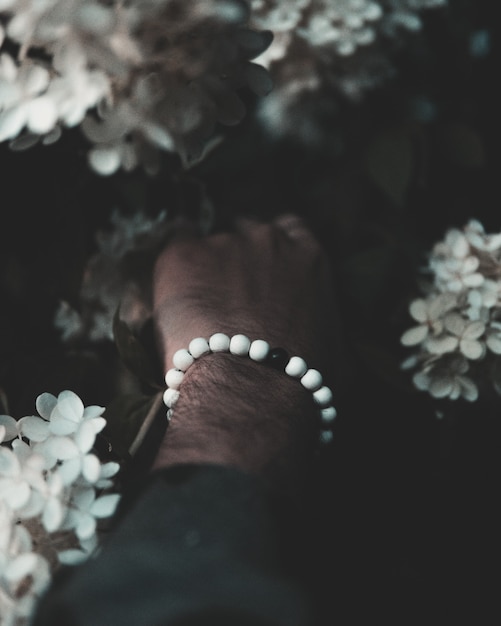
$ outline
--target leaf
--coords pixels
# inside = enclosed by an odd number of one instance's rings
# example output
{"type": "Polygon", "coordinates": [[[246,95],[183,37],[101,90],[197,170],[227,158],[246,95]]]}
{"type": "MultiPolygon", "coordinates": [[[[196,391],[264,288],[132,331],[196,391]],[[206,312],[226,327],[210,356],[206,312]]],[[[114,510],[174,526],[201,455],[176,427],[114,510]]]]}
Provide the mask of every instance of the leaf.
{"type": "Polygon", "coordinates": [[[466,169],[478,169],[484,166],[486,161],[485,149],[481,138],[477,132],[467,125],[461,124],[449,124],[443,129],[441,137],[442,148],[449,160],[457,165],[466,169]]]}
{"type": "Polygon", "coordinates": [[[105,432],[115,453],[122,459],[128,459],[137,449],[136,441],[139,435],[149,424],[160,407],[162,394],[158,393],[153,396],[148,396],[141,394],[124,394],[113,399],[106,409],[104,417],[108,420],[105,432]]]}
{"type": "Polygon", "coordinates": [[[146,351],[137,338],[124,321],[120,320],[119,314],[120,310],[117,309],[113,321],[113,333],[115,342],[120,356],[126,367],[142,381],[155,388],[159,388],[158,375],[146,351]]]}
{"type": "Polygon", "coordinates": [[[382,191],[398,206],[402,206],[410,182],[413,166],[413,157],[411,137],[409,131],[405,127],[390,128],[375,135],[366,148],[364,159],[364,164],[367,176],[382,191]]]}

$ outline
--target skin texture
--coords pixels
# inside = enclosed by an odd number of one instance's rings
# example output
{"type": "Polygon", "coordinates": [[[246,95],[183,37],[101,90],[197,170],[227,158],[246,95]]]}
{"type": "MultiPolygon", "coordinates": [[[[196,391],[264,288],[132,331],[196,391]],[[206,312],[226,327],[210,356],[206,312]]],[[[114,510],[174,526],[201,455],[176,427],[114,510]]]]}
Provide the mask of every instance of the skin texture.
{"type": "MultiPolygon", "coordinates": [[[[332,344],[330,333],[333,311],[332,282],[327,259],[319,244],[298,217],[285,215],[270,223],[239,221],[234,231],[201,238],[192,232],[182,231],[160,254],[154,270],[154,316],[159,348],[166,370],[172,367],[172,355],[180,348],[186,348],[193,337],[207,337],[216,332],[245,334],[251,339],[260,338],[305,358],[309,365],[325,373],[332,344]]],[[[200,359],[187,371],[173,418],[154,464],[156,469],[184,462],[208,462],[232,466],[261,475],[279,483],[290,482],[310,455],[316,438],[315,413],[310,394],[298,383],[284,374],[245,358],[214,354],[200,359]]]]}

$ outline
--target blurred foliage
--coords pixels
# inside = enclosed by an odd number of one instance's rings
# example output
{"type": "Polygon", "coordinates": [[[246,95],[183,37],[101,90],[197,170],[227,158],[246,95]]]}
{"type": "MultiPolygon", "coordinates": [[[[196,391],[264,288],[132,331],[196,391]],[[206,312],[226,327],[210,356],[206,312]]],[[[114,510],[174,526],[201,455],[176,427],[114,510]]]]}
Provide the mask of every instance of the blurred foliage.
{"type": "Polygon", "coordinates": [[[126,323],[120,319],[120,310],[117,310],[113,322],[113,332],[114,340],[118,353],[124,364],[139,380],[154,389],[160,389],[162,386],[162,377],[145,348],[126,323]]]}

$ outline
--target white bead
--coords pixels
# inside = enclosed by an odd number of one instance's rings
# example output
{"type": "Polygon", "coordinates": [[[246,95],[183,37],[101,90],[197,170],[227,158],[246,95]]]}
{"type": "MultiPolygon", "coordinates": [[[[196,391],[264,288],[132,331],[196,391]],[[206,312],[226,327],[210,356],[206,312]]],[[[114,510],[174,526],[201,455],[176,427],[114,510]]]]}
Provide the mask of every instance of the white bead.
{"type": "Polygon", "coordinates": [[[322,444],[326,444],[330,443],[333,439],[333,433],[329,430],[325,430],[320,433],[320,441],[322,444]]]}
{"type": "Polygon", "coordinates": [[[308,367],[304,359],[297,356],[293,356],[289,361],[285,369],[285,373],[291,377],[300,378],[308,371],[308,367]]]}
{"type": "Polygon", "coordinates": [[[261,362],[265,360],[269,353],[270,349],[270,344],[264,340],[258,339],[252,342],[249,349],[249,356],[253,361],[261,362]]]}
{"type": "Polygon", "coordinates": [[[301,384],[307,389],[311,391],[315,391],[321,387],[323,380],[321,374],[317,370],[313,369],[308,369],[301,379],[301,384]]]}
{"type": "Polygon", "coordinates": [[[180,349],[174,354],[173,359],[173,363],[176,368],[180,370],[185,371],[192,365],[195,359],[189,352],[188,350],[184,349],[180,349]]]}
{"type": "Polygon", "coordinates": [[[228,335],[221,333],[215,333],[210,337],[209,342],[209,347],[212,352],[220,352],[229,350],[230,342],[230,338],[228,335]]]}
{"type": "Polygon", "coordinates": [[[332,391],[328,386],[324,386],[319,389],[313,393],[314,402],[322,407],[328,407],[332,401],[333,397],[332,391]]]}
{"type": "Polygon", "coordinates": [[[242,334],[237,334],[232,337],[230,341],[230,345],[229,349],[231,354],[242,356],[246,356],[248,355],[251,343],[248,337],[242,334]]]}
{"type": "Polygon", "coordinates": [[[336,409],[332,406],[331,406],[321,410],[321,418],[323,423],[330,423],[336,418],[337,414],[336,409]]]}
{"type": "Polygon", "coordinates": [[[163,397],[163,399],[164,403],[167,407],[172,408],[174,407],[178,399],[179,399],[180,393],[178,390],[169,388],[164,392],[163,397]]]}
{"type": "Polygon", "coordinates": [[[168,370],[165,376],[165,382],[167,386],[173,389],[178,389],[183,381],[184,376],[184,372],[175,368],[173,368],[168,370]]]}
{"type": "Polygon", "coordinates": [[[189,345],[188,349],[192,356],[196,359],[209,352],[210,350],[209,344],[205,338],[199,337],[192,340],[189,345]]]}
{"type": "Polygon", "coordinates": [[[169,408],[167,411],[166,416],[168,421],[170,422],[172,418],[173,412],[173,410],[169,408]]]}

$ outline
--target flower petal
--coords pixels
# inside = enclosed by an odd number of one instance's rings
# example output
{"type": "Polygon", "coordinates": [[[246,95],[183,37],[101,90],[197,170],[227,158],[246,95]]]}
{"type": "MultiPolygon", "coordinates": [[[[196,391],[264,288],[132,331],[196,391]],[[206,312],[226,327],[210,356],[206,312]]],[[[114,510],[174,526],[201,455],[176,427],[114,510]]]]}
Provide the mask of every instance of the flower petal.
{"type": "Polygon", "coordinates": [[[87,481],[91,483],[95,483],[99,479],[100,475],[101,467],[99,459],[95,455],[91,454],[87,454],[83,459],[82,468],[82,473],[84,477],[87,481]]]}
{"type": "Polygon", "coordinates": [[[96,405],[91,405],[87,407],[85,407],[83,414],[84,419],[101,417],[105,410],[105,407],[103,407],[96,405]]]}
{"type": "Polygon", "coordinates": [[[450,395],[453,390],[453,382],[452,378],[448,377],[439,378],[433,379],[430,385],[429,390],[431,395],[436,398],[444,398],[450,395]]]}
{"type": "Polygon", "coordinates": [[[23,519],[29,519],[38,515],[42,512],[46,502],[44,495],[37,491],[31,490],[29,498],[27,502],[21,508],[18,512],[20,517],[23,519]]]}
{"type": "Polygon", "coordinates": [[[30,498],[31,492],[29,485],[25,482],[18,483],[10,480],[0,479],[0,493],[1,499],[7,503],[14,510],[20,509],[27,504],[30,498]]]}
{"type": "Polygon", "coordinates": [[[457,303],[457,295],[450,293],[441,294],[434,298],[428,306],[429,313],[429,317],[434,320],[438,319],[446,313],[455,307],[457,303]]]}
{"type": "Polygon", "coordinates": [[[459,398],[461,394],[461,386],[457,380],[454,380],[452,385],[452,389],[449,395],[450,400],[455,400],[459,398]]]}
{"type": "Polygon", "coordinates": [[[92,424],[94,431],[95,435],[102,431],[105,427],[107,423],[106,419],[102,417],[97,417],[90,420],[89,420],[92,424]]]}
{"type": "Polygon", "coordinates": [[[57,469],[57,471],[61,477],[64,485],[70,485],[75,482],[80,475],[82,468],[82,460],[80,456],[76,456],[63,462],[57,469]]]}
{"type": "Polygon", "coordinates": [[[479,273],[473,273],[465,276],[463,276],[463,282],[465,286],[470,287],[476,287],[480,286],[484,282],[484,278],[483,274],[479,273]]]}
{"type": "Polygon", "coordinates": [[[413,377],[413,382],[417,389],[424,391],[428,390],[431,380],[430,376],[422,372],[417,372],[413,377]]]}
{"type": "Polygon", "coordinates": [[[93,424],[94,420],[89,420],[83,423],[82,423],[75,434],[74,440],[79,449],[83,453],[87,453],[91,449],[94,444],[95,440],[95,432],[93,424]]]}
{"type": "Polygon", "coordinates": [[[100,478],[108,478],[112,477],[116,475],[120,468],[119,464],[115,462],[108,462],[101,466],[100,474],[100,478]]]}
{"type": "Polygon", "coordinates": [[[63,413],[70,419],[76,422],[80,422],[83,418],[84,406],[82,401],[79,396],[70,390],[65,390],[58,395],[58,404],[61,411],[63,413]]]}
{"type": "Polygon", "coordinates": [[[442,354],[452,352],[457,348],[459,342],[457,337],[443,335],[438,337],[429,337],[426,342],[425,346],[431,354],[442,354]]]}
{"type": "Polygon", "coordinates": [[[463,338],[474,339],[478,339],[485,331],[485,324],[480,321],[476,321],[467,325],[467,326],[463,334],[463,338]]]}
{"type": "Polygon", "coordinates": [[[47,442],[47,448],[50,454],[60,460],[66,460],[71,459],[79,455],[79,450],[72,438],[60,436],[62,437],[51,437],[47,442]]]}
{"type": "Polygon", "coordinates": [[[497,334],[489,334],[486,339],[486,344],[489,349],[496,354],[501,354],[501,337],[497,334]]]}
{"type": "Polygon", "coordinates": [[[409,307],[409,311],[411,315],[414,319],[422,324],[426,322],[428,315],[428,311],[427,306],[425,300],[421,299],[416,299],[411,303],[409,307]]]}
{"type": "Polygon", "coordinates": [[[121,156],[119,150],[113,147],[106,148],[95,148],[90,151],[88,156],[90,165],[94,171],[104,176],[110,175],[116,172],[120,166],[121,160],[121,156]]]}
{"type": "Polygon", "coordinates": [[[36,408],[38,412],[41,416],[47,420],[49,419],[54,408],[57,404],[57,400],[55,396],[49,393],[43,393],[37,397],[36,402],[36,408]]]}
{"type": "Polygon", "coordinates": [[[468,323],[460,314],[455,312],[452,312],[447,314],[444,320],[444,325],[447,331],[454,335],[458,336],[462,335],[468,323]]]}
{"type": "Polygon", "coordinates": [[[10,416],[6,415],[0,415],[0,426],[4,426],[5,430],[3,441],[8,441],[18,436],[18,423],[15,419],[10,416]]]}
{"type": "Polygon", "coordinates": [[[64,518],[65,512],[65,508],[58,498],[53,497],[48,500],[42,515],[42,523],[47,532],[52,533],[59,529],[64,518]]]}
{"type": "Polygon", "coordinates": [[[5,477],[14,477],[20,474],[21,468],[19,460],[17,456],[7,447],[0,447],[0,476],[5,477]]]}
{"type": "Polygon", "coordinates": [[[461,377],[459,378],[462,388],[462,396],[468,401],[472,402],[477,400],[478,396],[478,391],[477,387],[474,382],[470,379],[466,377],[461,377]]]}
{"type": "Polygon", "coordinates": [[[18,135],[26,123],[27,113],[27,107],[18,105],[4,112],[0,113],[0,142],[4,141],[4,140],[13,138],[18,135]]]}
{"type": "Polygon", "coordinates": [[[406,346],[412,346],[420,344],[424,341],[428,334],[428,327],[425,325],[420,325],[412,328],[406,331],[401,337],[401,343],[406,346]]]}
{"type": "Polygon", "coordinates": [[[87,513],[80,513],[78,517],[78,521],[75,530],[76,534],[79,539],[87,539],[95,533],[96,527],[96,522],[95,518],[91,515],[87,513]]]}
{"type": "Polygon", "coordinates": [[[19,422],[21,434],[34,442],[42,442],[50,435],[49,427],[49,423],[41,417],[33,416],[27,416],[20,419],[19,422]]]}
{"type": "Polygon", "coordinates": [[[69,549],[58,553],[58,559],[61,564],[71,566],[78,565],[84,562],[89,558],[89,554],[81,550],[73,549],[69,549]]]}
{"type": "Polygon", "coordinates": [[[91,487],[86,487],[80,489],[73,494],[72,503],[76,508],[85,510],[89,508],[95,499],[95,490],[91,487]]]}
{"type": "Polygon", "coordinates": [[[460,349],[463,355],[470,359],[476,360],[482,357],[485,353],[485,344],[482,343],[474,339],[463,339],[460,343],[460,349]]]}
{"type": "Polygon", "coordinates": [[[35,553],[31,552],[29,553],[25,553],[13,558],[7,565],[3,573],[7,581],[14,583],[20,581],[34,571],[39,557],[35,553]]]}
{"type": "Polygon", "coordinates": [[[93,503],[90,509],[91,514],[97,518],[103,518],[110,517],[115,511],[117,506],[120,499],[120,494],[109,494],[100,497],[93,503]]]}
{"type": "Polygon", "coordinates": [[[42,95],[29,103],[27,126],[32,133],[39,134],[45,134],[52,130],[57,122],[58,114],[57,108],[53,99],[46,95],[42,95]]]}

